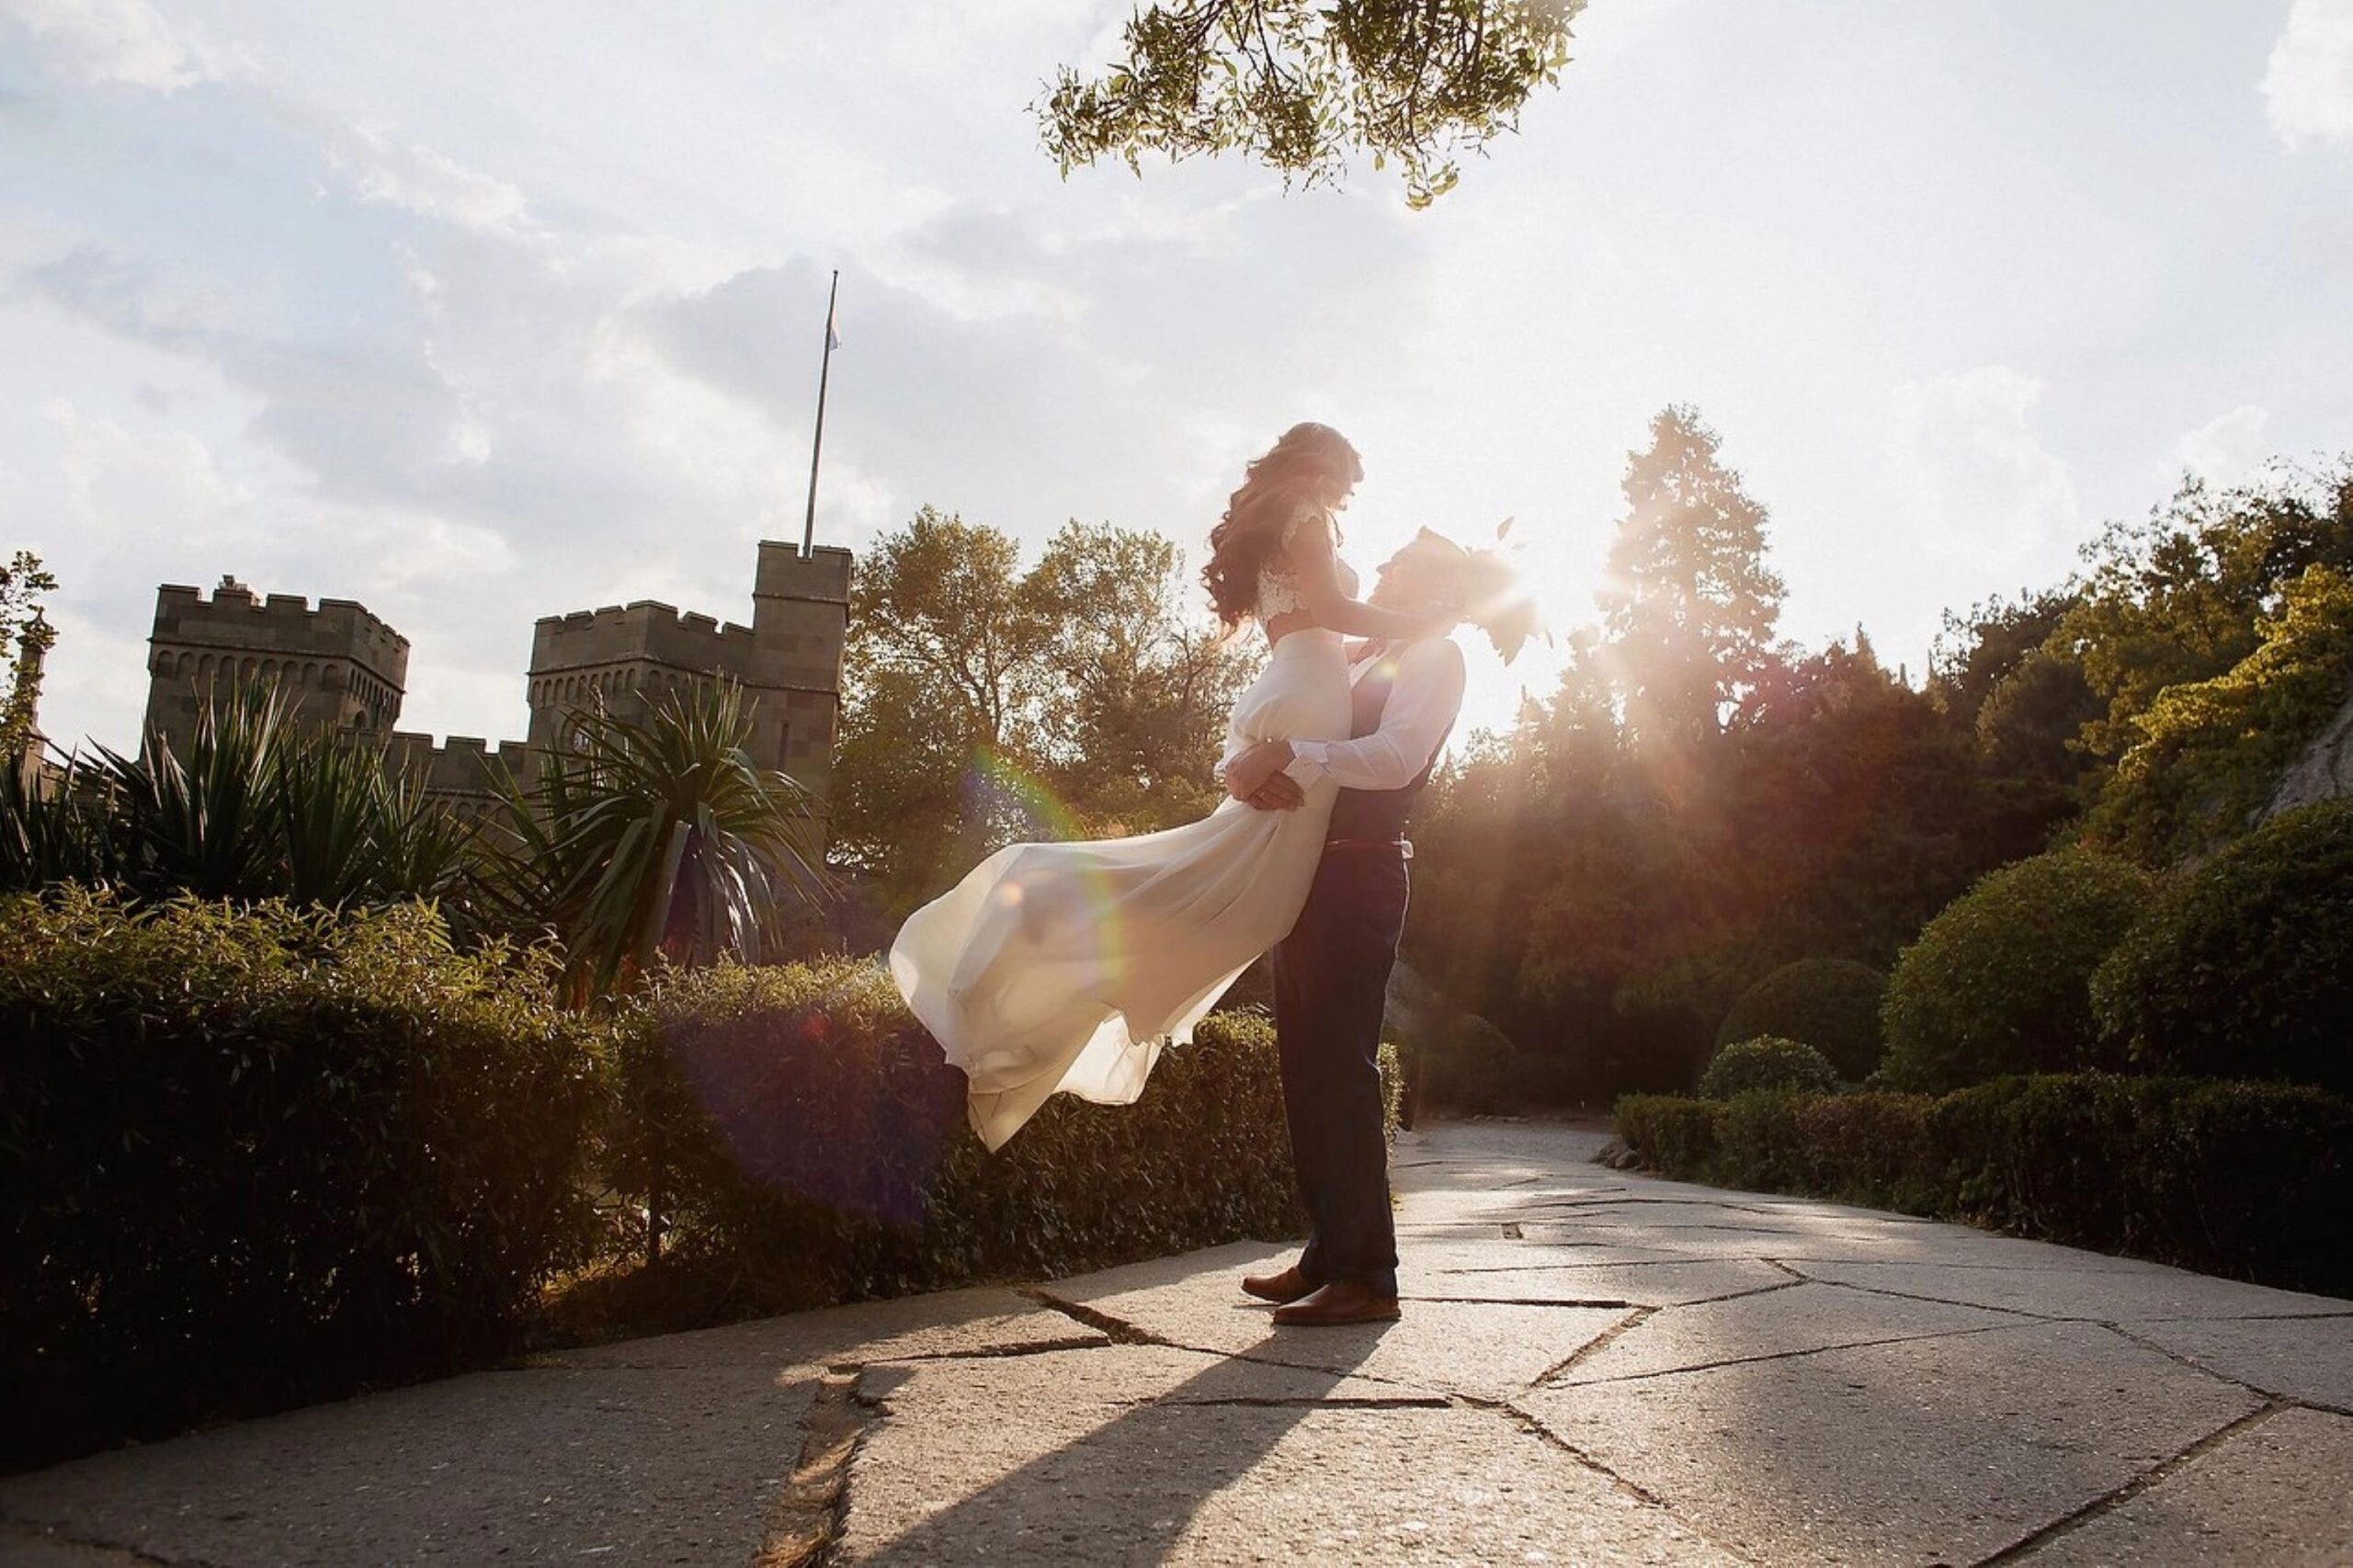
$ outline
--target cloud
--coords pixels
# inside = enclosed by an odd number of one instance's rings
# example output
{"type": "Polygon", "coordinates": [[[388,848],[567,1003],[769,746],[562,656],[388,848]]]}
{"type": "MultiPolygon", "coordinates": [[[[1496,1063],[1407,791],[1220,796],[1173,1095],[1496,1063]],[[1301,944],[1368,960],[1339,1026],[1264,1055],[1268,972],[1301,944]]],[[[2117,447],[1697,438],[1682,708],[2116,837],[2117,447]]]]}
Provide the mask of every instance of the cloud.
{"type": "Polygon", "coordinates": [[[194,28],[176,28],[144,0],[0,0],[0,17],[24,28],[39,43],[50,72],[87,85],[116,84],[168,94],[203,81],[222,79],[252,69],[250,60],[242,51],[220,48],[206,41],[194,28]]]}
{"type": "Polygon", "coordinates": [[[1896,389],[1891,457],[1903,494],[1900,502],[1920,540],[1937,555],[2015,567],[2062,559],[2080,531],[2080,506],[2067,465],[2044,447],[2029,424],[2043,389],[2040,381],[1998,364],[1910,382],[1896,389]]]}
{"type": "Polygon", "coordinates": [[[517,187],[467,166],[431,147],[397,140],[384,130],[356,126],[341,142],[327,149],[329,163],[350,176],[361,201],[392,206],[428,219],[505,234],[519,234],[530,226],[524,195],[517,187]]]}
{"type": "Polygon", "coordinates": [[[68,519],[76,530],[116,540],[160,532],[183,541],[227,542],[242,532],[255,494],[247,485],[223,472],[209,445],[188,433],[132,434],[113,422],[85,415],[70,401],[57,400],[45,410],[60,438],[60,460],[66,490],[68,519]]]}
{"type": "Polygon", "coordinates": [[[2248,403],[2236,408],[2184,435],[2176,449],[2177,465],[2169,478],[2185,472],[2212,485],[2226,488],[2250,477],[2270,453],[2265,432],[2270,416],[2268,409],[2248,403]]]}
{"type": "Polygon", "coordinates": [[[2293,0],[2283,31],[2271,51],[2261,86],[2270,124],[2291,149],[2310,141],[2353,142],[2353,0],[2293,0]]]}

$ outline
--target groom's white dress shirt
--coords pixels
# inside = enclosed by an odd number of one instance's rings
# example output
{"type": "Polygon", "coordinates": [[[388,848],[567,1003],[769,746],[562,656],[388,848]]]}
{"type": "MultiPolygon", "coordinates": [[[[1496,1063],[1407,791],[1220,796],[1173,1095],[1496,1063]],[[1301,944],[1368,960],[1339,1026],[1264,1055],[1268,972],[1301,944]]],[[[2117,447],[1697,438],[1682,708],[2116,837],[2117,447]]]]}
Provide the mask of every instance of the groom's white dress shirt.
{"type": "MultiPolygon", "coordinates": [[[[1396,655],[1396,674],[1376,731],[1345,741],[1291,740],[1292,760],[1283,771],[1303,786],[1327,777],[1346,790],[1387,790],[1404,788],[1428,766],[1459,715],[1467,680],[1462,650],[1449,637],[1430,637],[1409,644],[1396,655]]],[[[1352,687],[1381,661],[1378,657],[1364,659],[1350,670],[1352,687]]]]}

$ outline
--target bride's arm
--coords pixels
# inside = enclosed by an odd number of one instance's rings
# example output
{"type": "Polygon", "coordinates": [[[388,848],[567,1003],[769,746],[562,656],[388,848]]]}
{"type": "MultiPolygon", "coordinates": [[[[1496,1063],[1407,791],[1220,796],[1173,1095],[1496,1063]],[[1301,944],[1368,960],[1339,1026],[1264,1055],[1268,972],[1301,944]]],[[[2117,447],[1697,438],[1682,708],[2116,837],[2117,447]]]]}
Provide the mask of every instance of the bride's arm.
{"type": "Polygon", "coordinates": [[[1293,530],[1289,554],[1302,606],[1321,627],[1350,636],[1403,641],[1442,633],[1456,624],[1452,615],[1410,615],[1376,607],[1349,597],[1341,586],[1329,524],[1320,516],[1305,519],[1293,530]]]}

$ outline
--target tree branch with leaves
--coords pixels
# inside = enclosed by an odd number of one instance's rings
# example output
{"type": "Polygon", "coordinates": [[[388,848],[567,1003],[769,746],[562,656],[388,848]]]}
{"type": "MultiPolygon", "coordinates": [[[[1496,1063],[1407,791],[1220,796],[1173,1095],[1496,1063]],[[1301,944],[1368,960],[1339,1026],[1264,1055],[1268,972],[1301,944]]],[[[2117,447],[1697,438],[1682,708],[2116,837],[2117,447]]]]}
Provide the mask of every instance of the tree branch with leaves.
{"type": "Polygon", "coordinates": [[[1395,162],[1404,177],[1409,206],[1424,208],[1460,179],[1458,158],[1518,128],[1520,112],[1538,87],[1557,85],[1585,0],[1172,0],[1136,10],[1123,30],[1124,56],[1094,76],[1064,65],[1035,107],[1046,149],[1065,173],[1112,156],[1137,171],[1148,153],[1176,159],[1238,152],[1311,187],[1340,176],[1351,153],[1369,155],[1376,170],[1395,162]]]}

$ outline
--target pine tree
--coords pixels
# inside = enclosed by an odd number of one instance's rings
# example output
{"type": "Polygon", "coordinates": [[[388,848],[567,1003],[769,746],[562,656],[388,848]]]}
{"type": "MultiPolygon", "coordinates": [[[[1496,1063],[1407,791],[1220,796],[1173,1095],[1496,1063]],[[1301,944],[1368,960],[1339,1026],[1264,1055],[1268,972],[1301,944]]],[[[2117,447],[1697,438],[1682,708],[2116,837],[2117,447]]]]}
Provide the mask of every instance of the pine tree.
{"type": "Polygon", "coordinates": [[[1691,741],[1717,733],[1732,705],[1754,681],[1768,659],[1785,586],[1766,564],[1766,509],[1744,492],[1739,475],[1719,460],[1720,438],[1689,405],[1669,405],[1652,420],[1650,449],[1631,454],[1621,487],[1628,506],[1609,551],[1608,585],[1600,596],[1630,731],[1637,743],[1691,741]]]}

